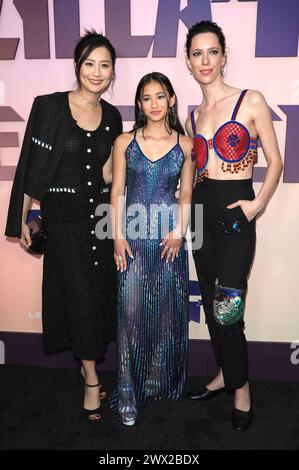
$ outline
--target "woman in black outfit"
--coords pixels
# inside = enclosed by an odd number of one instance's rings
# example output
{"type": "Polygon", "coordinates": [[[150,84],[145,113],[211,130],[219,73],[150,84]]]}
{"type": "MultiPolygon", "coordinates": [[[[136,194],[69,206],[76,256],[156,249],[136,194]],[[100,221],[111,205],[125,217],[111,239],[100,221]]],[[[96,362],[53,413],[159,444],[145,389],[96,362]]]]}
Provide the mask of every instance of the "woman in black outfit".
{"type": "Polygon", "coordinates": [[[255,90],[243,90],[231,86],[223,81],[223,71],[226,61],[225,37],[217,24],[209,21],[201,21],[189,29],[186,42],[187,65],[196,82],[200,85],[203,97],[201,103],[188,117],[186,125],[189,134],[194,140],[194,156],[198,173],[198,180],[193,190],[192,219],[193,231],[197,224],[196,205],[203,204],[203,243],[201,247],[193,245],[193,255],[202,294],[202,300],[216,360],[220,369],[218,375],[204,387],[192,391],[187,395],[194,400],[204,400],[212,397],[225,389],[234,391],[234,404],[231,421],[234,428],[239,431],[247,429],[253,419],[248,379],[247,343],[244,333],[244,314],[247,280],[255,250],[255,218],[265,209],[275,190],[282,170],[282,164],[269,108],[262,94],[255,90]],[[259,136],[268,166],[264,182],[259,193],[255,195],[252,185],[252,171],[257,159],[257,140],[259,136]]]}
{"type": "Polygon", "coordinates": [[[47,236],[43,267],[42,304],[44,344],[47,354],[69,348],[82,362],[81,373],[85,381],[84,413],[89,423],[99,423],[101,418],[100,401],[103,395],[95,367],[96,361],[103,359],[107,344],[115,335],[116,309],[116,271],[113,256],[113,240],[102,237],[100,225],[105,225],[106,212],[101,217],[96,207],[109,202],[112,174],[111,151],[115,139],[122,131],[121,117],[117,109],[100,97],[108,89],[113,79],[116,56],[114,48],[107,38],[93,31],[87,33],[77,44],[74,55],[76,76],[78,84],[76,89],[70,92],[61,92],[37,97],[34,102],[28,123],[13,186],[5,235],[20,238],[21,245],[28,247],[31,243],[29,229],[26,223],[27,214],[32,198],[40,201],[42,218],[47,236]]]}

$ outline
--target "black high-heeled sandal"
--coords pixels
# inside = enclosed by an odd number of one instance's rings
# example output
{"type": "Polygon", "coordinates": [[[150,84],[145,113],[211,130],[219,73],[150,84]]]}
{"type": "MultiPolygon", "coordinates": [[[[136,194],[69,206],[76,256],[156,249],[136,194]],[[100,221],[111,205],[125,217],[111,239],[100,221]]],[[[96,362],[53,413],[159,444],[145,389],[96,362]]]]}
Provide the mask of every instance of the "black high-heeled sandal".
{"type": "MultiPolygon", "coordinates": [[[[82,364],[80,365],[79,363],[78,368],[78,373],[79,381],[83,380],[83,381],[85,385],[85,376],[83,375],[84,369],[83,365],[82,364]]],[[[104,400],[106,398],[107,394],[106,392],[102,390],[102,386],[100,383],[100,392],[99,396],[100,400],[104,400]]]]}
{"type": "MultiPolygon", "coordinates": [[[[88,423],[94,425],[100,423],[102,418],[103,411],[101,405],[99,407],[93,410],[90,410],[83,408],[84,416],[88,423]]],[[[100,384],[90,385],[86,383],[85,382],[85,387],[95,387],[100,386],[100,384]]]]}

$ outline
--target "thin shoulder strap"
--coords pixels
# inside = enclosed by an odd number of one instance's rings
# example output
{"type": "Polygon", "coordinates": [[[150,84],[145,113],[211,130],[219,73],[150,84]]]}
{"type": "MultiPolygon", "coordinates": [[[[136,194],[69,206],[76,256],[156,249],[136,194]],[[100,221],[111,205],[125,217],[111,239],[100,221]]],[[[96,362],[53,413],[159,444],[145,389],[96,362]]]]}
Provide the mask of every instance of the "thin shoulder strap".
{"type": "Polygon", "coordinates": [[[177,133],[177,144],[179,144],[179,139],[180,135],[178,131],[177,133]]]}
{"type": "Polygon", "coordinates": [[[242,102],[245,95],[248,90],[246,89],[242,91],[239,97],[232,114],[231,120],[236,120],[236,117],[242,102]]]}
{"type": "Polygon", "coordinates": [[[134,139],[136,139],[137,128],[135,128],[134,133],[134,139]]]}
{"type": "Polygon", "coordinates": [[[190,115],[191,117],[192,130],[193,132],[194,137],[195,137],[197,133],[196,130],[196,126],[195,122],[194,113],[195,110],[193,110],[190,115]]]}

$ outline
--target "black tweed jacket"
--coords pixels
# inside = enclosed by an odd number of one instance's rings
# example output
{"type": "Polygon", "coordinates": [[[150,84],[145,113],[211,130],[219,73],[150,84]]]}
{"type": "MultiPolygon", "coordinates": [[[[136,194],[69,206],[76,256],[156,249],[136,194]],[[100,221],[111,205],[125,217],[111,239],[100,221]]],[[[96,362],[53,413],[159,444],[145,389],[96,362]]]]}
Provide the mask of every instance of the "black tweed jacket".
{"type": "MultiPolygon", "coordinates": [[[[63,154],[65,145],[76,123],[71,117],[68,101],[68,92],[57,92],[52,94],[39,96],[35,98],[30,114],[16,171],[12,189],[8,212],[5,234],[7,236],[20,238],[21,234],[22,211],[23,207],[24,193],[41,202],[50,185],[63,154]]],[[[122,131],[122,123],[119,111],[105,100],[101,99],[102,106],[111,131],[110,136],[112,145],[114,140],[122,131]]]]}

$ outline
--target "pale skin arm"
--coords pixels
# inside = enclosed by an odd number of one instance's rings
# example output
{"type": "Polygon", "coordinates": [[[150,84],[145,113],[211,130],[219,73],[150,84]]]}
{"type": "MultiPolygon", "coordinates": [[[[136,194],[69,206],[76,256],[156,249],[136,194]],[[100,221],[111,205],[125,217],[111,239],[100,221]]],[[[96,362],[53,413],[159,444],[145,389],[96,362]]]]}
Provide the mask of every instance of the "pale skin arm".
{"type": "Polygon", "coordinates": [[[110,200],[113,211],[112,212],[112,219],[114,238],[114,259],[118,270],[124,271],[127,267],[126,257],[126,253],[133,258],[132,252],[128,242],[124,237],[122,231],[122,223],[123,205],[121,201],[123,202],[125,193],[126,169],[126,164],[125,151],[131,139],[130,134],[121,134],[116,140],[114,144],[112,158],[113,166],[112,179],[111,200],[110,200]]]}
{"type": "MultiPolygon", "coordinates": [[[[185,128],[188,134],[192,140],[192,142],[193,142],[194,136],[192,128],[191,119],[189,114],[188,116],[185,123],[185,128]]],[[[197,181],[197,176],[196,172],[194,172],[194,176],[193,187],[196,185],[197,181]]],[[[191,144],[193,145],[193,143],[191,144]]],[[[195,163],[194,164],[195,166],[195,163]]]]}
{"type": "Polygon", "coordinates": [[[175,257],[177,257],[181,246],[182,240],[186,232],[189,220],[194,176],[195,166],[191,158],[191,154],[193,143],[189,137],[180,137],[180,144],[183,150],[185,158],[180,179],[180,189],[179,206],[180,206],[178,223],[174,230],[168,234],[162,242],[161,245],[165,245],[160,257],[163,258],[166,254],[166,263],[170,260],[174,261],[175,257]]]}
{"type": "Polygon", "coordinates": [[[185,128],[189,136],[193,139],[194,137],[192,128],[190,115],[188,115],[188,116],[185,123],[185,128]]]}
{"type": "Polygon", "coordinates": [[[22,216],[22,230],[21,237],[19,240],[20,243],[23,247],[28,248],[31,244],[30,231],[28,226],[26,223],[27,216],[30,205],[31,207],[32,198],[26,194],[24,192],[24,198],[22,216]]]}
{"type": "Polygon", "coordinates": [[[249,221],[250,221],[258,214],[264,211],[271,198],[275,191],[279,181],[283,166],[275,132],[272,121],[270,110],[262,94],[257,91],[249,91],[247,99],[247,104],[250,110],[255,128],[260,139],[267,164],[267,169],[265,179],[260,191],[253,201],[241,200],[227,206],[230,209],[240,206],[249,221]]]}

